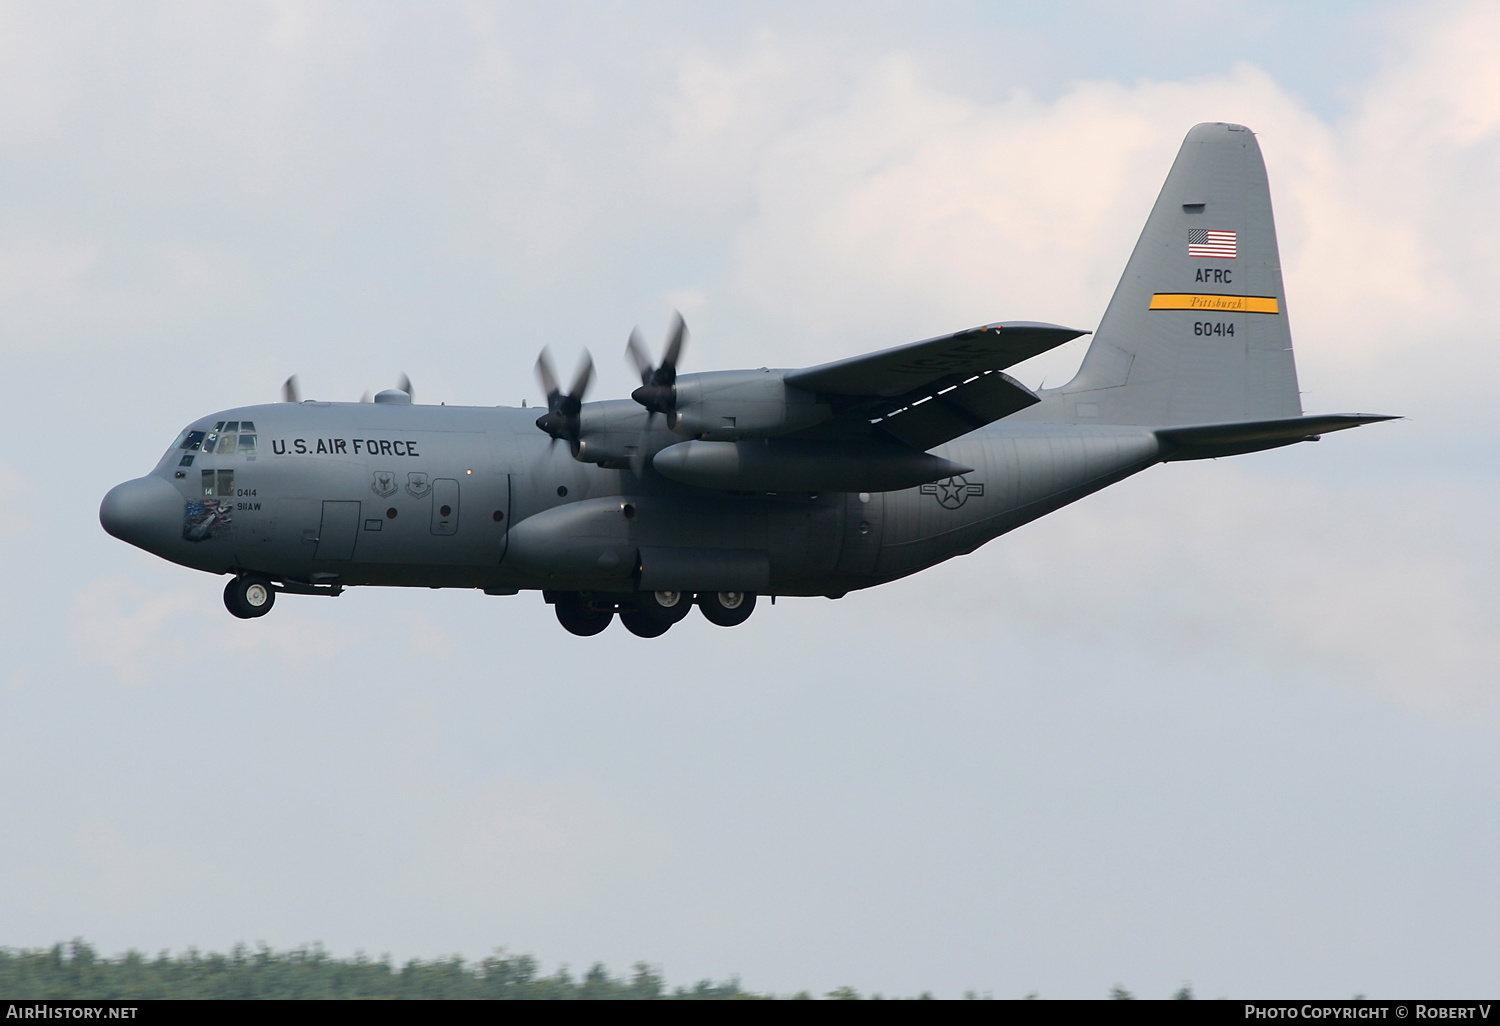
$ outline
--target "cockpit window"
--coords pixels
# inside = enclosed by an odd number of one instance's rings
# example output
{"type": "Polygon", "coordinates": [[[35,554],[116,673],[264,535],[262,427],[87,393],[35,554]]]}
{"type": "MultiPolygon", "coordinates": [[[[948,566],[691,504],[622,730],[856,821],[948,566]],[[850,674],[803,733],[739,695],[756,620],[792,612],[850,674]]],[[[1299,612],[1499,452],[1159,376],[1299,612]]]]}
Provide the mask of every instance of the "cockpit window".
{"type": "Polygon", "coordinates": [[[189,430],[179,444],[180,449],[191,451],[198,451],[202,448],[206,433],[202,431],[189,430]]]}
{"type": "MultiPolygon", "coordinates": [[[[191,435],[196,435],[201,442],[202,451],[223,456],[241,455],[246,456],[255,456],[257,451],[257,439],[254,422],[250,421],[216,422],[213,429],[207,432],[191,432],[188,441],[192,441],[191,435]]],[[[190,448],[185,443],[182,448],[190,448]]]]}

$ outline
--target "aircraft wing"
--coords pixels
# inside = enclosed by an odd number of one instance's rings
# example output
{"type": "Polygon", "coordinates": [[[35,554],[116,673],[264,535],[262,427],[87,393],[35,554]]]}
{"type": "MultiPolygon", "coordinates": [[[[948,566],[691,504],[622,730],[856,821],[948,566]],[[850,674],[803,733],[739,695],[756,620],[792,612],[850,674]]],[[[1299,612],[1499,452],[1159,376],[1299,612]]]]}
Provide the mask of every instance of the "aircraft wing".
{"type": "Polygon", "coordinates": [[[831,396],[895,398],[945,379],[963,379],[986,370],[1003,370],[1089,332],[1038,322],[1003,322],[974,328],[831,363],[788,372],[785,378],[787,385],[831,396]]]}
{"type": "Polygon", "coordinates": [[[786,384],[815,392],[838,410],[834,421],[802,433],[808,437],[887,436],[924,451],[1039,402],[1041,398],[1002,370],[1088,332],[1037,322],[1003,322],[970,329],[869,354],[786,373],[786,384]]]}

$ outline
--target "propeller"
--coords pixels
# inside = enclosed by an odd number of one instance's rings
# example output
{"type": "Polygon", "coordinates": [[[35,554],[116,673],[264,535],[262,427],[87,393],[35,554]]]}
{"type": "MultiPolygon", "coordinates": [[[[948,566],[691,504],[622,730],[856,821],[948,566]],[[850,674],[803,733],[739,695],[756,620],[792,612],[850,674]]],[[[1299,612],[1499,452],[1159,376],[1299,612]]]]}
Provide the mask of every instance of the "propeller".
{"type": "Polygon", "coordinates": [[[660,413],[667,417],[668,427],[675,427],[677,422],[676,405],[677,396],[675,386],[678,362],[687,334],[685,323],[680,314],[674,311],[674,317],[663,358],[659,365],[654,367],[642,341],[638,328],[632,331],[627,343],[627,354],[641,375],[642,385],[631,393],[631,398],[653,414],[660,413]]]}
{"type": "Polygon", "coordinates": [[[297,375],[293,374],[283,384],[281,388],[281,401],[288,403],[296,403],[301,401],[300,386],[298,380],[297,375]]]}
{"type": "Polygon", "coordinates": [[[592,358],[585,348],[568,394],[562,392],[552,365],[549,350],[544,347],[537,360],[536,371],[547,397],[547,412],[537,419],[536,426],[556,440],[561,438],[576,444],[580,433],[580,417],[583,398],[589,386],[594,370],[592,358]]]}

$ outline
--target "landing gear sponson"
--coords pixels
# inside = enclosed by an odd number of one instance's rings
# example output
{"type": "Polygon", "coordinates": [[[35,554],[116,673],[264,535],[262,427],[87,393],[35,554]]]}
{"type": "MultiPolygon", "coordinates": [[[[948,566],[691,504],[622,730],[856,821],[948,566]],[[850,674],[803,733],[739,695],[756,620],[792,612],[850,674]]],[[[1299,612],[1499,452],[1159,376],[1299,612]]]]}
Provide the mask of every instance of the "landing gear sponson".
{"type": "Polygon", "coordinates": [[[577,592],[544,592],[544,598],[553,605],[559,622],[572,634],[591,637],[605,630],[617,613],[621,622],[633,635],[648,638],[659,637],[688,615],[695,603],[706,619],[717,626],[732,627],[746,622],[756,605],[756,594],[747,592],[702,592],[697,594],[675,591],[637,592],[635,598],[622,601],[612,596],[577,592]]]}

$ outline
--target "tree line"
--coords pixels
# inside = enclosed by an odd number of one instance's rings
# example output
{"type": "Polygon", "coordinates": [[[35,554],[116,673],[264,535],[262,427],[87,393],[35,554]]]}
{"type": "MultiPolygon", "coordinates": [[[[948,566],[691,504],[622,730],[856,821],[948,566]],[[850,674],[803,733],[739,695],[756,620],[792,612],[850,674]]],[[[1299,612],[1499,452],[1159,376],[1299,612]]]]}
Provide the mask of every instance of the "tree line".
{"type": "Polygon", "coordinates": [[[737,979],[716,983],[705,979],[692,986],[668,989],[660,972],[641,961],[628,976],[614,977],[599,963],[576,979],[565,967],[544,975],[535,957],[498,952],[472,964],[457,956],[426,961],[414,958],[398,968],[387,958],[334,958],[319,946],[277,951],[263,945],[253,949],[239,944],[226,954],[202,953],[193,948],[174,956],[164,951],[152,958],[133,950],[114,958],[102,957],[86,942],[80,939],[46,949],[0,949],[0,996],[13,1000],[154,999],[733,999],[765,997],[742,990],[737,979]]]}
{"type": "MultiPolygon", "coordinates": [[[[576,978],[564,967],[544,975],[537,959],[528,954],[512,955],[502,950],[473,963],[456,956],[431,960],[412,959],[397,968],[387,956],[376,960],[360,954],[344,959],[331,957],[320,945],[277,951],[265,946],[237,945],[226,954],[202,953],[193,947],[175,956],[165,951],[151,958],[134,949],[114,958],[101,957],[84,939],[40,949],[0,948],[0,998],[13,1000],[291,999],[710,1000],[775,998],[743,989],[736,977],[724,982],[702,980],[689,987],[668,988],[659,969],[639,961],[628,975],[613,977],[601,962],[576,978]]],[[[820,996],[829,999],[858,1000],[863,996],[852,987],[841,987],[820,996]]],[[[1127,1000],[1135,996],[1117,984],[1108,997],[1127,1000]]],[[[1192,988],[1186,984],[1172,997],[1191,1000],[1192,988]]],[[[807,1000],[815,995],[805,991],[790,996],[807,1000]]],[[[963,997],[971,999],[981,996],[970,990],[963,997]]],[[[930,991],[917,996],[930,1000],[930,991]]]]}

